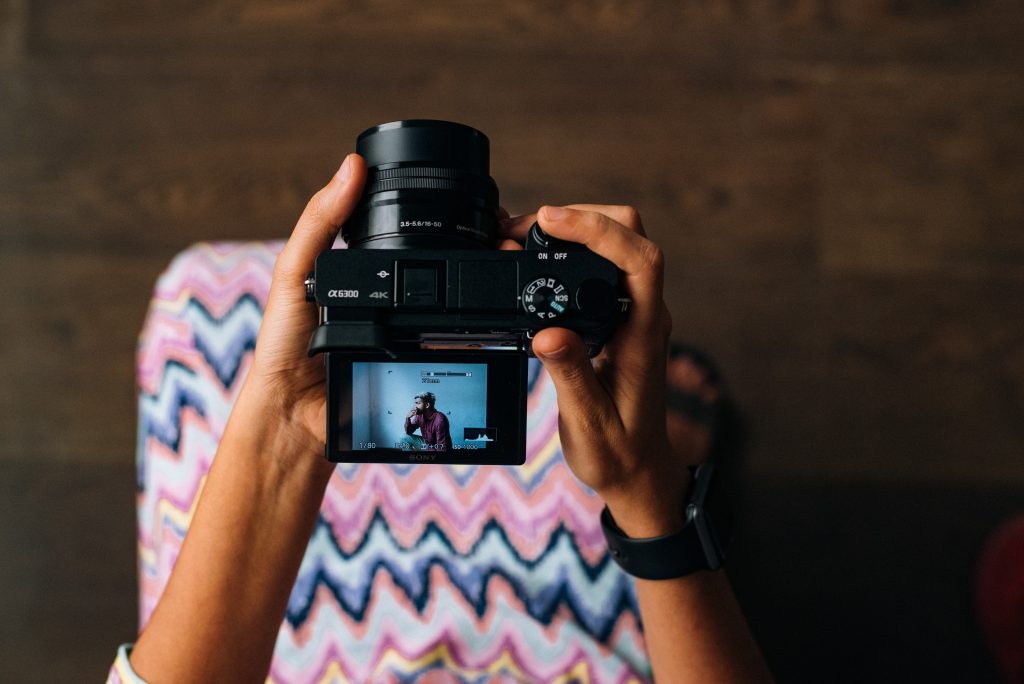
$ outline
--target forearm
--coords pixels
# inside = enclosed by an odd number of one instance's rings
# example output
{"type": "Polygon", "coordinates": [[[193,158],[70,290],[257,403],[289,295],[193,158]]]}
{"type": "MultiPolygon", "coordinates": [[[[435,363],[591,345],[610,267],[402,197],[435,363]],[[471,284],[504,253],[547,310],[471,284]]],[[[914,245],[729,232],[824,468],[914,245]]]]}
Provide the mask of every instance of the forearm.
{"type": "MultiPolygon", "coordinates": [[[[637,593],[646,644],[656,682],[709,682],[772,682],[772,677],[749,630],[723,570],[697,572],[682,578],[667,580],[637,580],[637,593]]],[[[629,537],[640,538],[659,536],[676,530],[684,524],[681,499],[658,505],[663,499],[653,496],[633,496],[631,505],[609,506],[616,523],[629,537]],[[635,505],[639,501],[649,503],[642,508],[635,505]]]]}
{"type": "Polygon", "coordinates": [[[656,682],[771,682],[772,678],[749,631],[724,572],[720,570],[698,572],[686,577],[670,580],[637,580],[637,591],[647,648],[656,682]]]}
{"type": "Polygon", "coordinates": [[[277,635],[286,608],[288,597],[311,534],[331,471],[323,458],[287,436],[273,420],[266,420],[267,412],[243,392],[232,415],[203,488],[193,520],[166,590],[130,657],[136,672],[150,683],[202,681],[264,681],[277,635]]]}

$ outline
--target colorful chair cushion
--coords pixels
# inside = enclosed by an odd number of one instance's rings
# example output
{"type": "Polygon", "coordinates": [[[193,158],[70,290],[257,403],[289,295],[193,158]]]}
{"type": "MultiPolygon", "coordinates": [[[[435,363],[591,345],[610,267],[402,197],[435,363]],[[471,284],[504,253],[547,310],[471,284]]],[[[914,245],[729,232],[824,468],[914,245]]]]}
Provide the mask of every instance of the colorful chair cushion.
{"type": "MultiPolygon", "coordinates": [[[[640,629],[634,583],[609,557],[598,521],[602,502],[571,474],[559,446],[554,388],[539,363],[531,361],[529,377],[528,454],[525,466],[339,465],[330,483],[279,632],[268,682],[624,682],[649,680],[650,669],[640,629]]],[[[283,242],[198,244],[179,255],[158,281],[138,347],[139,425],[137,449],[140,624],[144,626],[166,585],[225,424],[250,363],[276,256],[283,242]]]]}

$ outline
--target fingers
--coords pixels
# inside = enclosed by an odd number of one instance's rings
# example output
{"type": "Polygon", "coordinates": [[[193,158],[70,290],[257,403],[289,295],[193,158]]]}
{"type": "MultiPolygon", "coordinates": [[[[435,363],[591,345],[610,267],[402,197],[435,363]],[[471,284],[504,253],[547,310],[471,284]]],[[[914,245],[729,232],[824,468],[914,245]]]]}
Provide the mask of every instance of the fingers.
{"type": "Polygon", "coordinates": [[[332,246],[343,223],[351,214],[360,198],[366,174],[365,161],[357,154],[350,154],[326,186],[320,190],[311,198],[293,230],[290,238],[275,262],[275,275],[292,283],[301,283],[308,271],[312,270],[316,256],[332,246]]]}
{"type": "Polygon", "coordinates": [[[562,328],[548,328],[537,333],[532,343],[532,350],[544,365],[555,386],[560,417],[571,426],[586,431],[600,430],[600,435],[607,430],[609,421],[619,422],[614,404],[597,378],[589,358],[585,344],[575,332],[562,328]]]}
{"type": "Polygon", "coordinates": [[[524,241],[532,223],[537,220],[543,229],[554,237],[584,244],[593,251],[615,263],[625,274],[625,286],[633,301],[632,312],[612,343],[619,353],[630,360],[630,370],[635,371],[642,366],[645,358],[650,361],[651,357],[646,351],[652,339],[667,338],[671,324],[662,296],[664,259],[661,249],[646,238],[639,214],[635,208],[628,206],[585,204],[575,204],[562,208],[563,214],[557,217],[548,212],[558,207],[544,207],[537,213],[521,215],[501,222],[500,230],[506,241],[524,241]]]}
{"type": "Polygon", "coordinates": [[[586,204],[570,204],[565,208],[602,214],[607,216],[626,227],[642,236],[646,236],[639,213],[634,207],[630,206],[586,204]]]}
{"type": "MultiPolygon", "coordinates": [[[[586,204],[572,204],[565,207],[568,208],[604,214],[633,231],[646,236],[638,211],[632,206],[586,204]]],[[[530,227],[537,218],[537,212],[508,218],[507,212],[498,229],[502,236],[521,241],[525,240],[527,234],[530,227]]]]}
{"type": "Polygon", "coordinates": [[[531,225],[536,219],[536,213],[532,213],[504,219],[499,222],[499,237],[515,240],[521,243],[525,240],[531,225]]]}
{"type": "Polygon", "coordinates": [[[623,272],[625,288],[632,300],[630,313],[612,339],[605,346],[605,356],[615,361],[597,373],[598,382],[608,387],[614,398],[621,419],[628,424],[637,421],[652,398],[664,396],[665,352],[672,322],[663,299],[663,255],[658,246],[638,233],[642,227],[634,211],[620,208],[619,216],[633,224],[632,229],[602,213],[588,210],[564,208],[562,213],[550,212],[555,207],[544,207],[537,213],[541,228],[554,237],[583,244],[592,251],[614,263],[623,272]]]}
{"type": "Polygon", "coordinates": [[[516,241],[512,239],[506,239],[501,241],[499,245],[499,249],[503,250],[520,251],[524,250],[523,245],[516,241]]]}
{"type": "Polygon", "coordinates": [[[615,263],[626,275],[626,287],[634,301],[631,319],[646,328],[655,327],[661,315],[661,298],[663,279],[663,253],[655,244],[647,239],[637,209],[627,206],[578,204],[562,208],[546,206],[536,213],[513,217],[501,223],[500,231],[505,240],[524,241],[533,221],[538,221],[543,229],[554,237],[583,244],[596,253],[615,263]],[[551,213],[559,209],[564,213],[557,217],[551,213]]]}
{"type": "Polygon", "coordinates": [[[541,226],[552,237],[584,244],[592,251],[614,263],[624,272],[626,288],[633,300],[629,320],[645,334],[650,334],[659,329],[662,314],[663,254],[659,247],[639,234],[601,213],[588,211],[544,206],[537,215],[541,226]]]}

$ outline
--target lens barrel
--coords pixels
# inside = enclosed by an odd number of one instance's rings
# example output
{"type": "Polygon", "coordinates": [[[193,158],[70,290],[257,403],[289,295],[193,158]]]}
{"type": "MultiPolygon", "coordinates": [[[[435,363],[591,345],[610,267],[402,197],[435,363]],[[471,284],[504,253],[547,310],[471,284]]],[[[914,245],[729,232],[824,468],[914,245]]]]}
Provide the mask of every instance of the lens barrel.
{"type": "Polygon", "coordinates": [[[489,140],[483,133],[469,126],[447,121],[416,119],[385,123],[368,129],[358,136],[356,150],[366,161],[368,175],[363,195],[353,214],[343,227],[342,234],[350,248],[375,249],[416,249],[420,248],[477,249],[493,248],[497,225],[498,189],[489,172],[489,140]]]}

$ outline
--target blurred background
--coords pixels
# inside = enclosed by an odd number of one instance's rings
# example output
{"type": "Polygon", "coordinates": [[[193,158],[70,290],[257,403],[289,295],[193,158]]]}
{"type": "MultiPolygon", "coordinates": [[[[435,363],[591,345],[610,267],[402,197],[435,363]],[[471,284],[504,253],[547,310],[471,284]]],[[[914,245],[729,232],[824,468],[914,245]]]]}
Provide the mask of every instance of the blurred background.
{"type": "Polygon", "coordinates": [[[402,118],[441,118],[476,126],[491,138],[491,166],[504,205],[515,215],[549,203],[596,202],[634,205],[668,257],[667,295],[677,339],[698,345],[716,357],[749,421],[751,445],[736,488],[743,533],[729,573],[775,674],[783,681],[998,681],[974,613],[974,574],[984,539],[1002,520],[1024,509],[1024,87],[1024,24],[1021,3],[997,0],[771,0],[504,2],[194,0],[0,0],[0,660],[4,682],[101,681],[118,644],[136,636],[134,348],[155,280],[176,253],[195,241],[284,239],[311,194],[325,183],[365,127],[402,118]]]}

